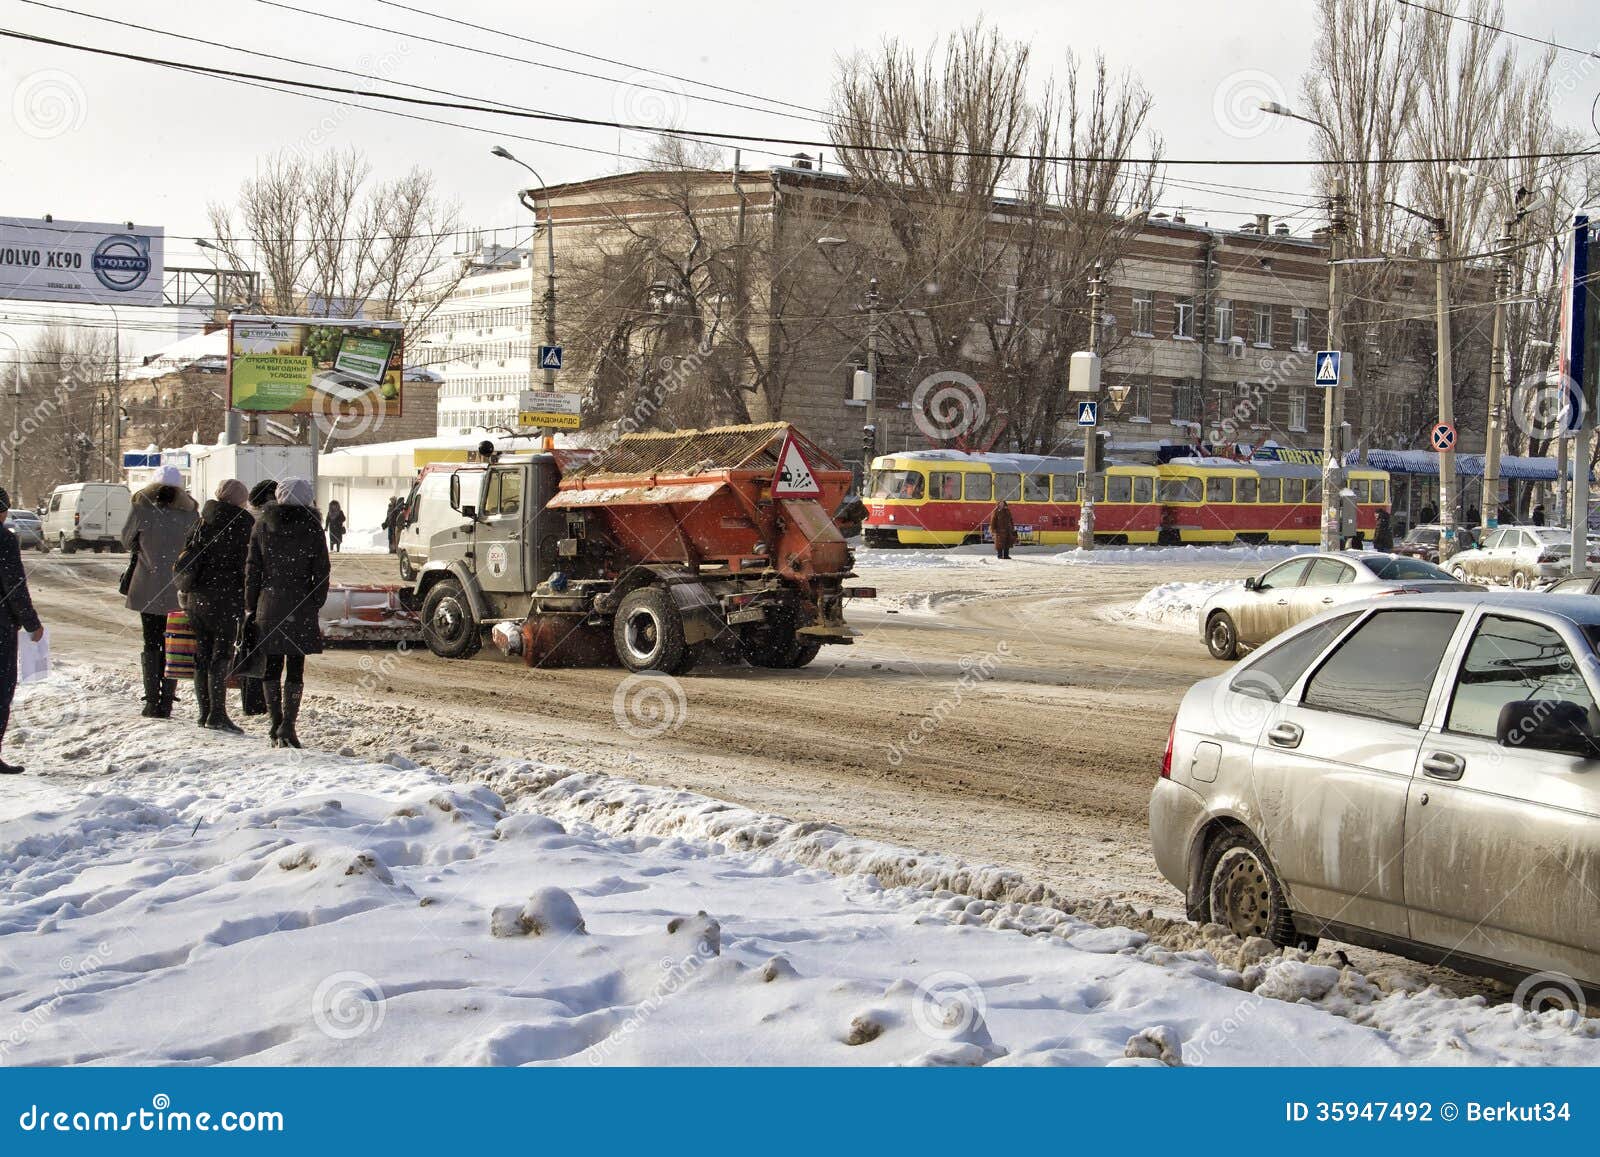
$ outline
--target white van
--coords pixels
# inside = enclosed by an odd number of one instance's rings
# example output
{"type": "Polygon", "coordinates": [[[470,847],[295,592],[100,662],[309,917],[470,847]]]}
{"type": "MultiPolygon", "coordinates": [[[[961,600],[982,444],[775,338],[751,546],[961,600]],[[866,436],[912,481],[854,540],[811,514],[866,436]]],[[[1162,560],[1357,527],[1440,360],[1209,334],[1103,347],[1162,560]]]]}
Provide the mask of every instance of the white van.
{"type": "Polygon", "coordinates": [[[120,535],[130,513],[131,493],[123,483],[85,482],[57,486],[49,499],[42,522],[43,536],[42,551],[58,547],[65,553],[72,553],[80,548],[91,548],[98,553],[106,550],[121,551],[120,535]]]}

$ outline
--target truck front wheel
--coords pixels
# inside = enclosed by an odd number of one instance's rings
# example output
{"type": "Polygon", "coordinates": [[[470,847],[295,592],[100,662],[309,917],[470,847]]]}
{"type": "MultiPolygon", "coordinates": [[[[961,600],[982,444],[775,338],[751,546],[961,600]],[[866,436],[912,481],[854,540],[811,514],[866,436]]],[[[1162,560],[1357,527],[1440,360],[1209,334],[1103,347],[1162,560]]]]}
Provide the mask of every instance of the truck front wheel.
{"type": "Polygon", "coordinates": [[[685,639],[682,621],[667,591],[659,587],[644,587],[630,593],[623,598],[613,622],[613,637],[616,651],[623,664],[631,671],[657,671],[674,675],[686,671],[693,662],[693,654],[685,639]]]}
{"type": "Polygon", "coordinates": [[[471,658],[481,647],[480,629],[464,591],[456,579],[443,579],[430,588],[424,600],[421,614],[424,639],[432,652],[441,657],[453,659],[471,658]]]}

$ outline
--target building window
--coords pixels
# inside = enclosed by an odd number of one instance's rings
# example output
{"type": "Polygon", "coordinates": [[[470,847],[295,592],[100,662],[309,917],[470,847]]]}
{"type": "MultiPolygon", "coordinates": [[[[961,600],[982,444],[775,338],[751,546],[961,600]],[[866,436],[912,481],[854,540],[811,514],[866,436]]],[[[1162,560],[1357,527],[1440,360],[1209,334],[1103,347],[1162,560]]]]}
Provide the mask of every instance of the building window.
{"type": "Polygon", "coordinates": [[[1154,332],[1154,291],[1137,289],[1132,292],[1132,333],[1141,336],[1152,336],[1154,332]]]}
{"type": "Polygon", "coordinates": [[[1199,422],[1198,385],[1185,381],[1177,381],[1172,388],[1172,422],[1199,422]]]}
{"type": "Polygon", "coordinates": [[[1292,309],[1292,342],[1294,350],[1303,351],[1309,350],[1309,343],[1310,323],[1309,312],[1307,308],[1297,306],[1292,309]]]}
{"type": "Polygon", "coordinates": [[[1145,423],[1151,422],[1151,386],[1149,380],[1136,380],[1131,385],[1129,400],[1130,421],[1145,423]]]}
{"type": "Polygon", "coordinates": [[[1289,392],[1289,415],[1288,428],[1294,432],[1305,432],[1307,428],[1307,390],[1303,387],[1292,387],[1289,392]]]}
{"type": "Polygon", "coordinates": [[[1272,344],[1273,310],[1270,304],[1260,304],[1255,307],[1254,316],[1254,344],[1259,347],[1270,348],[1272,344]]]}
{"type": "Polygon", "coordinates": [[[1180,297],[1175,299],[1174,306],[1175,311],[1173,337],[1192,340],[1195,335],[1195,305],[1193,297],[1180,297]]]}
{"type": "Polygon", "coordinates": [[[1214,327],[1213,340],[1220,344],[1230,343],[1234,335],[1234,305],[1232,300],[1219,298],[1215,304],[1213,314],[1214,327]]]}

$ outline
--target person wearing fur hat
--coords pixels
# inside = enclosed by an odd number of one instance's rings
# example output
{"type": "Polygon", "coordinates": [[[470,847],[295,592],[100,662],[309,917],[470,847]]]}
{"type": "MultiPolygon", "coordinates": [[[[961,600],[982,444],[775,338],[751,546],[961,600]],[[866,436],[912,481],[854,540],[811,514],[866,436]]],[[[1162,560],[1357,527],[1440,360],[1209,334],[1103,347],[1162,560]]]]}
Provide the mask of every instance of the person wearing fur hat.
{"type": "MultiPolygon", "coordinates": [[[[18,676],[18,630],[26,630],[32,641],[39,642],[43,636],[43,629],[32,603],[19,544],[14,534],[0,529],[0,742],[4,739],[18,676]]],[[[4,490],[0,488],[0,524],[4,523],[10,508],[10,498],[4,490]]],[[[0,759],[0,774],[21,774],[24,768],[0,759]]]]}
{"type": "Polygon", "coordinates": [[[143,637],[142,663],[145,717],[169,718],[176,691],[176,681],[165,678],[165,634],[167,613],[179,609],[178,589],[174,577],[174,566],[198,514],[197,502],[183,489],[182,473],[174,466],[164,466],[153,481],[135,494],[121,536],[122,545],[137,556],[124,605],[140,614],[143,637]]]}
{"type": "Polygon", "coordinates": [[[266,654],[266,676],[262,681],[272,726],[271,737],[273,747],[301,747],[295,728],[303,692],[304,656],[322,651],[319,612],[329,593],[330,558],[321,520],[313,504],[315,491],[309,478],[282,479],[277,488],[274,503],[264,509],[251,534],[245,574],[245,611],[254,618],[259,649],[266,654]]]}
{"type": "Polygon", "coordinates": [[[234,640],[244,613],[245,564],[255,519],[245,508],[249,495],[244,482],[230,478],[217,486],[214,499],[207,502],[176,564],[175,573],[186,598],[186,606],[196,642],[194,683],[199,725],[213,730],[242,733],[227,713],[227,681],[234,640]]]}

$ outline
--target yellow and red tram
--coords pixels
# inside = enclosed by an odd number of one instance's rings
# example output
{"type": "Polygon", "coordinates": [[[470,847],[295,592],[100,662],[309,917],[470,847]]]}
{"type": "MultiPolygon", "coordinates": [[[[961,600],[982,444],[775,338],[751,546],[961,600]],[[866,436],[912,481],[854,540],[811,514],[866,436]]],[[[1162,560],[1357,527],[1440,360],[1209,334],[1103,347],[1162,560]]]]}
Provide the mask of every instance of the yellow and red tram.
{"type": "MultiPolygon", "coordinates": [[[[1081,504],[1082,459],[1018,454],[969,454],[952,450],[925,450],[886,455],[873,460],[865,499],[869,513],[864,530],[868,546],[951,546],[984,541],[991,512],[1002,498],[1009,502],[1021,543],[1076,544],[1081,504]]],[[[1321,477],[1317,467],[1293,463],[1181,457],[1161,466],[1122,462],[1109,464],[1097,480],[1095,541],[1113,544],[1271,542],[1315,544],[1320,539],[1321,477]]],[[[1384,471],[1356,468],[1347,471],[1347,484],[1357,497],[1358,529],[1370,539],[1380,510],[1389,509],[1389,477],[1384,471]]]]}

